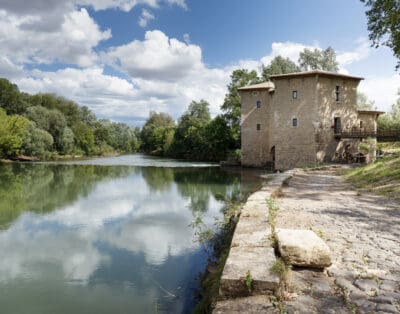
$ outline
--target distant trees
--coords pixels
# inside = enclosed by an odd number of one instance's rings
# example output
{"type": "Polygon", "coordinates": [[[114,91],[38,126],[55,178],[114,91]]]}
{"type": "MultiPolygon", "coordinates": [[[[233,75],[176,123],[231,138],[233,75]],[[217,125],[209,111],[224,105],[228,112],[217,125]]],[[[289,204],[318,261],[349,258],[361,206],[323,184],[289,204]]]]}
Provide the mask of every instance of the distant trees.
{"type": "Polygon", "coordinates": [[[313,50],[306,48],[300,53],[299,60],[300,69],[304,71],[315,70],[320,70],[334,72],[338,72],[339,69],[335,51],[330,47],[326,48],[328,49],[323,50],[315,49],[313,50]]]}
{"type": "Polygon", "coordinates": [[[376,110],[375,102],[370,100],[369,100],[365,94],[361,92],[357,92],[357,109],[360,110],[376,110]]]}
{"type": "Polygon", "coordinates": [[[58,154],[99,155],[112,152],[136,152],[140,147],[139,131],[135,128],[122,123],[116,123],[105,120],[98,120],[94,114],[89,108],[80,106],[73,101],[51,94],[41,94],[31,95],[20,92],[17,86],[6,79],[0,78],[0,108],[1,112],[0,133],[0,157],[10,157],[21,153],[26,155],[47,158],[58,154]]]}
{"type": "Polygon", "coordinates": [[[262,76],[263,80],[268,81],[272,75],[277,75],[291,73],[295,72],[299,72],[300,70],[299,66],[288,58],[284,58],[281,56],[277,56],[272,60],[268,66],[262,65],[262,76]]]}
{"type": "Polygon", "coordinates": [[[377,48],[381,45],[384,45],[390,48],[393,52],[398,61],[396,69],[400,69],[400,1],[396,0],[360,0],[369,8],[366,12],[366,14],[368,21],[369,38],[372,42],[372,45],[377,48]]]}
{"type": "Polygon", "coordinates": [[[172,117],[165,113],[159,113],[151,111],[149,117],[143,127],[141,132],[142,148],[145,152],[150,153],[156,155],[165,156],[170,153],[171,147],[173,141],[175,130],[175,123],[172,117]]]}
{"type": "Polygon", "coordinates": [[[378,120],[378,127],[381,131],[386,129],[391,130],[398,130],[400,133],[400,89],[399,87],[398,94],[398,98],[396,102],[392,105],[392,109],[391,112],[385,113],[386,114],[380,116],[378,120]]]}
{"type": "Polygon", "coordinates": [[[26,127],[29,122],[26,118],[16,115],[7,115],[4,109],[0,108],[0,158],[16,156],[20,151],[24,140],[24,136],[26,132],[26,127]]]}

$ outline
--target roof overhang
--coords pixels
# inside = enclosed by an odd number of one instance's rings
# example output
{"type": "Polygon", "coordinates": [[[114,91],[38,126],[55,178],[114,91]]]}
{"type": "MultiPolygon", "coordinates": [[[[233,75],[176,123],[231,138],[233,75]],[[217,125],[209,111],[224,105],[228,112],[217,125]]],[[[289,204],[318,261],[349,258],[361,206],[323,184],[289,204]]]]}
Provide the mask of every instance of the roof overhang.
{"type": "Polygon", "coordinates": [[[272,82],[268,81],[267,82],[259,83],[260,84],[255,84],[238,88],[238,91],[248,91],[265,90],[273,90],[275,86],[274,85],[272,82]]]}
{"type": "Polygon", "coordinates": [[[333,78],[334,77],[359,81],[364,80],[364,78],[355,76],[338,73],[325,71],[318,70],[314,70],[312,71],[294,72],[292,73],[276,75],[270,76],[270,79],[274,80],[281,79],[297,78],[302,77],[316,76],[317,75],[325,77],[329,77],[333,78]]]}
{"type": "Polygon", "coordinates": [[[377,115],[385,114],[385,112],[384,111],[368,110],[357,110],[358,113],[361,114],[377,115]]]}

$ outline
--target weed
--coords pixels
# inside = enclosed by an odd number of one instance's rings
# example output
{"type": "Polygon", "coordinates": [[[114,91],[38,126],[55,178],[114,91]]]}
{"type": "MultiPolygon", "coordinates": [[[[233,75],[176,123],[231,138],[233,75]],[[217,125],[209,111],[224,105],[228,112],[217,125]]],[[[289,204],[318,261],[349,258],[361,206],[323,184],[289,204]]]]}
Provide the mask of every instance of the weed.
{"type": "Polygon", "coordinates": [[[278,289],[277,294],[278,299],[283,302],[285,298],[285,291],[289,290],[291,271],[291,266],[286,264],[282,259],[278,258],[277,258],[275,262],[271,268],[271,271],[279,276],[279,285],[278,289]]]}
{"type": "Polygon", "coordinates": [[[252,290],[253,279],[252,278],[251,271],[249,270],[246,272],[245,283],[249,293],[250,294],[252,290]]]}
{"type": "Polygon", "coordinates": [[[315,233],[322,239],[324,239],[324,235],[323,231],[319,229],[315,230],[311,227],[309,227],[309,230],[313,231],[315,233]]]}

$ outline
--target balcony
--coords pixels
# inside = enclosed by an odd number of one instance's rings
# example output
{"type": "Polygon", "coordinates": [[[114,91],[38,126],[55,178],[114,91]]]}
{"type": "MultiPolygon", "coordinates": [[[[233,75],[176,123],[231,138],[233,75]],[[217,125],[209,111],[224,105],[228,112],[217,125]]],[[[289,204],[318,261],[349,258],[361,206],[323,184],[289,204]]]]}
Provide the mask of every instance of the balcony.
{"type": "Polygon", "coordinates": [[[370,137],[375,138],[379,141],[400,141],[400,130],[369,130],[361,129],[348,131],[344,131],[336,129],[334,131],[334,137],[337,139],[344,139],[348,138],[357,139],[362,139],[370,137]]]}

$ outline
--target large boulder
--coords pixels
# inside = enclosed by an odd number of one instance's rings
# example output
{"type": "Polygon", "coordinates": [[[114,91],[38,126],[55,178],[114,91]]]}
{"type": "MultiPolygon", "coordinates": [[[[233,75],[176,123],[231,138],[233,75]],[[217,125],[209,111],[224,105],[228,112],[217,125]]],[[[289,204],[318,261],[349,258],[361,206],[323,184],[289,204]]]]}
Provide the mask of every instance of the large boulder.
{"type": "Polygon", "coordinates": [[[331,266],[331,252],[327,244],[311,230],[280,229],[276,229],[278,244],[278,248],[282,258],[288,264],[296,266],[320,268],[331,266]]]}

